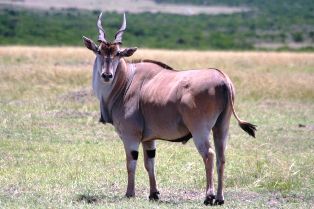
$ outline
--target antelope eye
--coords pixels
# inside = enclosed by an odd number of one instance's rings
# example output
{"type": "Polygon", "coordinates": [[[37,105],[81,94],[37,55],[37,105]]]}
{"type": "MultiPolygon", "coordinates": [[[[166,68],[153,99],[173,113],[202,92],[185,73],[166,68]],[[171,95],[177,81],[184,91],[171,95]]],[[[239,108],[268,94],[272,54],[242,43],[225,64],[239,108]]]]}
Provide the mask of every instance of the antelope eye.
{"type": "Polygon", "coordinates": [[[122,54],[118,51],[115,56],[120,56],[122,54]]]}

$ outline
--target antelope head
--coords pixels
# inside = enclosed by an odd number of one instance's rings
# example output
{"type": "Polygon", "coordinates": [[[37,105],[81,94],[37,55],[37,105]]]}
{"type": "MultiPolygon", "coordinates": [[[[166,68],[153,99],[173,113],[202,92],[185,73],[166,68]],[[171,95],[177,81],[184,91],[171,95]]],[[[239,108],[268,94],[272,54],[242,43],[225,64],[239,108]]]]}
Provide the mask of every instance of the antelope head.
{"type": "Polygon", "coordinates": [[[107,41],[106,37],[106,33],[102,26],[101,20],[102,12],[98,18],[97,25],[99,32],[98,41],[99,45],[95,44],[92,40],[84,36],[83,37],[84,42],[85,46],[96,54],[96,58],[94,67],[97,71],[104,82],[111,82],[114,78],[119,64],[122,58],[131,56],[137,49],[136,47],[130,48],[120,49],[122,42],[123,34],[126,29],[126,18],[124,13],[122,25],[116,34],[113,42],[107,41]]]}

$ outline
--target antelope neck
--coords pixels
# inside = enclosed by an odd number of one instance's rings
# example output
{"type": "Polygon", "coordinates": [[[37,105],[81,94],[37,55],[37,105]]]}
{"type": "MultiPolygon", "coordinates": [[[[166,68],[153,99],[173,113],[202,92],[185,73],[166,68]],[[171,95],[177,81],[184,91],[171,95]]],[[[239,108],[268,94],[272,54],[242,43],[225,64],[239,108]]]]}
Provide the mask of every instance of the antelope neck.
{"type": "Polygon", "coordinates": [[[113,123],[112,122],[112,110],[116,104],[118,106],[118,102],[123,100],[124,95],[126,94],[132,82],[135,72],[135,67],[133,64],[129,65],[127,65],[125,61],[122,57],[117,68],[116,73],[116,74],[112,83],[109,88],[110,88],[109,94],[107,98],[101,98],[101,103],[104,109],[103,111],[107,113],[108,121],[105,122],[113,123]]]}

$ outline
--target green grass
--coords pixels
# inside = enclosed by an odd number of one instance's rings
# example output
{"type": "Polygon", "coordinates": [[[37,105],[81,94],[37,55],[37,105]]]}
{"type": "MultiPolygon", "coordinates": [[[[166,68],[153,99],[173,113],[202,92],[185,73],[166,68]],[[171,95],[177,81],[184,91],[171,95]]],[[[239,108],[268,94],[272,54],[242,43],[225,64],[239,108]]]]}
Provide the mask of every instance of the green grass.
{"type": "MultiPolygon", "coordinates": [[[[166,142],[158,142],[157,155],[157,180],[161,195],[161,202],[148,202],[148,177],[144,168],[141,148],[136,177],[136,199],[127,199],[123,197],[126,189],[126,172],[123,146],[112,126],[99,124],[98,102],[90,93],[91,71],[93,56],[86,50],[78,48],[48,48],[2,47],[0,51],[0,74],[0,176],[0,208],[193,208],[203,208],[205,173],[202,160],[191,141],[185,145],[166,142]]],[[[313,54],[238,53],[194,52],[200,56],[191,56],[186,52],[139,50],[137,57],[150,56],[164,60],[175,67],[184,68],[220,63],[225,69],[233,80],[239,76],[235,83],[237,91],[236,107],[240,117],[258,125],[257,139],[249,138],[237,125],[233,118],[231,123],[227,153],[225,184],[225,195],[226,203],[222,208],[312,208],[314,203],[314,156],[313,152],[314,110],[313,93],[301,94],[282,92],[278,90],[285,86],[281,80],[282,73],[289,82],[291,77],[301,76],[313,81],[314,75],[313,54]],[[260,74],[270,66],[275,66],[269,73],[269,77],[260,77],[247,85],[245,80],[260,74]],[[271,78],[271,84],[256,91],[263,81],[271,78]],[[189,57],[178,64],[176,53],[189,57]],[[279,95],[277,99],[274,95],[267,97],[270,91],[267,86],[279,95]],[[270,56],[264,63],[259,64],[259,58],[270,56]],[[292,63],[298,65],[297,69],[288,68],[292,63]],[[202,56],[211,58],[207,62],[202,56]],[[275,63],[280,59],[281,65],[275,63]],[[299,127],[300,123],[307,127],[299,127]]],[[[290,92],[297,92],[299,87],[290,83],[290,92]]],[[[302,84],[305,89],[314,87],[312,82],[302,84]]]]}

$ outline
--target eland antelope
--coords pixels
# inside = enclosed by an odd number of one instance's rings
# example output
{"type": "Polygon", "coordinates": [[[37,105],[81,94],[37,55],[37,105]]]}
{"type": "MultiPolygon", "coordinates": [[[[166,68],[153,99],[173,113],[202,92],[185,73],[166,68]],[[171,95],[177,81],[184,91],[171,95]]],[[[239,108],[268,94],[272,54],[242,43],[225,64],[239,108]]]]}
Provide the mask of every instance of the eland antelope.
{"type": "Polygon", "coordinates": [[[126,164],[128,177],[126,197],[135,197],[135,186],[134,182],[139,146],[142,142],[145,167],[148,173],[150,186],[149,200],[159,200],[159,193],[156,182],[154,163],[157,139],[185,143],[191,138],[203,160],[206,172],[206,191],[204,204],[219,205],[224,204],[223,185],[223,179],[225,160],[225,154],[230,118],[233,113],[240,127],[250,135],[255,137],[256,126],[239,118],[234,109],[234,87],[228,76],[218,69],[206,69],[177,71],[159,61],[147,60],[136,62],[128,62],[123,58],[132,56],[138,48],[121,48],[123,34],[126,29],[126,19],[124,13],[122,26],[117,32],[113,42],[108,41],[106,34],[101,22],[102,12],[98,18],[97,24],[99,32],[98,45],[88,38],[83,36],[84,43],[87,48],[94,52],[96,57],[94,62],[92,83],[93,91],[100,103],[100,122],[113,124],[123,142],[126,155],[126,164]],[[213,178],[214,170],[214,161],[215,153],[218,178],[218,187],[215,195],[213,178]],[[214,147],[208,139],[212,130],[214,147]]]}

